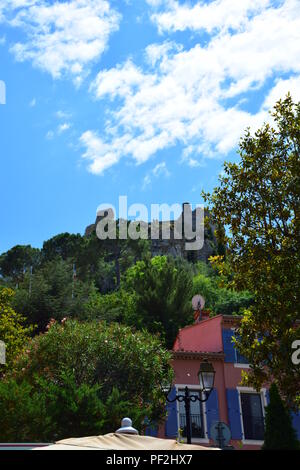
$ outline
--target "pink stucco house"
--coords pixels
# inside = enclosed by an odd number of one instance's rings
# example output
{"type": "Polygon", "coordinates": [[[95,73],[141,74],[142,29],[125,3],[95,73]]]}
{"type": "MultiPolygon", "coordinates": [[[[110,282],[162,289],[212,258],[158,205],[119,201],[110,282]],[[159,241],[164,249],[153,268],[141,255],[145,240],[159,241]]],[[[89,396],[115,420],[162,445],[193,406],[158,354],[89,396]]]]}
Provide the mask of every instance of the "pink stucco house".
{"type": "MultiPolygon", "coordinates": [[[[240,320],[240,317],[220,315],[210,318],[204,314],[201,321],[180,330],[173,346],[173,366],[175,374],[175,382],[170,394],[170,398],[181,392],[187,385],[191,393],[195,394],[199,393],[198,371],[201,361],[206,360],[212,364],[216,372],[214,389],[205,403],[196,402],[191,404],[192,442],[208,446],[213,445],[210,433],[211,424],[215,421],[223,421],[229,425],[232,437],[231,444],[235,449],[259,449],[263,443],[265,407],[268,403],[268,387],[262,388],[259,393],[253,389],[240,386],[242,370],[248,368],[247,360],[237,352],[232,342],[235,330],[240,320]]],[[[173,438],[178,436],[178,428],[185,430],[185,413],[184,404],[176,402],[167,404],[168,415],[165,423],[158,428],[157,437],[173,438]]],[[[300,415],[293,414],[293,424],[300,438],[300,415]]]]}

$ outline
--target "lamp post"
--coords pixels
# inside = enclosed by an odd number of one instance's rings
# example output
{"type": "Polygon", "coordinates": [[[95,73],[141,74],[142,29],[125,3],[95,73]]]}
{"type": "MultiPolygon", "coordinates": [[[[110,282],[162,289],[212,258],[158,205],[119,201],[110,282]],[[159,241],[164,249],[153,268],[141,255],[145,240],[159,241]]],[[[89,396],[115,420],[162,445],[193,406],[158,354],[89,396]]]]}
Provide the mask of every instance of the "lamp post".
{"type": "Polygon", "coordinates": [[[191,445],[191,425],[190,408],[191,402],[196,402],[198,401],[202,403],[207,401],[212,390],[214,386],[215,371],[211,363],[206,362],[202,362],[198,374],[197,373],[200,386],[200,395],[191,395],[189,390],[187,386],[186,386],[184,391],[184,395],[178,395],[177,393],[174,399],[170,399],[168,396],[171,390],[171,386],[170,385],[168,392],[164,394],[166,395],[166,399],[170,404],[176,401],[180,402],[184,402],[185,407],[186,421],[186,429],[187,443],[191,445]]]}

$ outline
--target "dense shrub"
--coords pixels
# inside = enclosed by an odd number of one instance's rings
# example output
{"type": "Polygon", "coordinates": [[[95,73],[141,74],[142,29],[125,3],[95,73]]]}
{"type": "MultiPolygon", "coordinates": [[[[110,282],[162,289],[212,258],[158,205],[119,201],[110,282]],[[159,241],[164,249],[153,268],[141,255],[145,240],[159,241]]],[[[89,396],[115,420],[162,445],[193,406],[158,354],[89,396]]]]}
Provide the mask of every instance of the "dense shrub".
{"type": "Polygon", "coordinates": [[[72,319],[59,324],[52,322],[47,333],[35,337],[19,360],[13,373],[8,374],[0,384],[0,417],[1,439],[10,441],[35,440],[56,440],[62,438],[115,431],[124,415],[128,415],[134,419],[136,427],[142,429],[146,417],[153,422],[163,418],[165,411],[164,397],[160,386],[166,378],[172,376],[169,352],[162,348],[159,340],[146,332],[137,332],[125,326],[100,322],[81,323],[72,319]]]}
{"type": "Polygon", "coordinates": [[[280,449],[285,450],[300,449],[300,444],[297,439],[296,432],[293,427],[290,413],[287,409],[282,401],[277,388],[275,384],[272,384],[270,388],[270,402],[266,409],[266,415],[265,422],[266,424],[264,444],[262,448],[265,450],[278,450],[280,449]]]}

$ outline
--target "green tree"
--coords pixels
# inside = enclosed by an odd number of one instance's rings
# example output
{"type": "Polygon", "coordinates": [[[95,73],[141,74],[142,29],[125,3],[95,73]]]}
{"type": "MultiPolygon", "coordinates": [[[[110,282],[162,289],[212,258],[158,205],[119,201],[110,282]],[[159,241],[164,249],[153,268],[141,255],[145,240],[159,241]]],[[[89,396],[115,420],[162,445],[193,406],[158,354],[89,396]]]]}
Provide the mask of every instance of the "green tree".
{"type": "Polygon", "coordinates": [[[265,428],[265,432],[264,443],[262,449],[265,450],[285,450],[300,449],[300,444],[297,438],[296,433],[292,425],[291,415],[282,401],[276,385],[272,384],[269,391],[270,395],[270,402],[266,409],[265,428]]]}
{"type": "Polygon", "coordinates": [[[139,328],[147,328],[150,332],[157,333],[159,332],[165,340],[167,347],[171,348],[178,332],[178,329],[192,322],[192,311],[190,302],[192,287],[192,280],[190,271],[185,269],[172,258],[168,258],[165,256],[157,256],[151,259],[150,257],[137,263],[127,270],[126,277],[124,283],[125,289],[135,294],[136,300],[136,306],[135,310],[125,317],[125,321],[130,324],[135,325],[139,328]]]}
{"type": "Polygon", "coordinates": [[[91,293],[85,305],[84,314],[85,319],[93,320],[91,319],[105,320],[108,322],[117,321],[125,323],[126,318],[130,318],[136,313],[136,297],[134,293],[128,292],[122,288],[119,290],[105,294],[100,294],[96,292],[91,293]]]}
{"type": "Polygon", "coordinates": [[[20,282],[24,278],[24,273],[30,269],[30,266],[37,267],[40,263],[40,250],[33,248],[29,245],[24,246],[22,245],[17,245],[12,248],[0,256],[0,275],[6,278],[10,278],[14,284],[20,282]]]}
{"type": "Polygon", "coordinates": [[[79,258],[84,247],[85,243],[83,237],[79,234],[61,233],[44,242],[41,252],[43,259],[49,262],[59,256],[64,260],[71,258],[75,260],[79,258]]]}
{"type": "Polygon", "coordinates": [[[24,324],[25,318],[15,312],[11,305],[12,300],[14,293],[11,289],[5,288],[0,288],[0,340],[4,342],[6,346],[6,365],[0,365],[0,374],[11,369],[15,360],[25,347],[33,330],[33,327],[25,327],[24,324]]]}
{"type": "Polygon", "coordinates": [[[97,240],[101,243],[105,254],[105,259],[114,263],[115,269],[115,276],[116,288],[119,288],[121,281],[121,275],[125,273],[127,269],[137,261],[142,259],[146,256],[150,254],[149,241],[143,239],[133,240],[130,238],[124,240],[119,238],[119,227],[117,222],[116,239],[97,240]]]}
{"type": "Polygon", "coordinates": [[[215,272],[210,266],[203,263],[197,263],[197,274],[194,275],[193,280],[193,295],[200,294],[204,296],[206,302],[204,307],[211,311],[211,314],[222,314],[227,315],[238,314],[242,314],[245,309],[253,303],[253,297],[249,292],[245,291],[238,292],[223,285],[222,284],[222,278],[218,275],[215,272]]]}
{"type": "Polygon", "coordinates": [[[296,326],[296,321],[299,316],[300,238],[300,172],[300,103],[294,103],[290,95],[277,103],[272,114],[274,121],[274,128],[267,123],[252,136],[249,129],[240,143],[240,155],[241,159],[239,163],[225,163],[224,174],[220,179],[220,185],[210,194],[203,194],[209,203],[214,220],[221,226],[225,226],[227,230],[223,234],[217,233],[228,248],[227,261],[235,275],[231,285],[240,290],[248,290],[255,295],[255,303],[245,314],[239,331],[240,339],[237,345],[242,354],[250,359],[251,369],[244,377],[244,383],[254,384],[258,389],[267,380],[274,380],[278,386],[281,394],[291,405],[299,400],[300,368],[291,361],[293,341],[300,337],[300,328],[296,326]]]}
{"type": "Polygon", "coordinates": [[[39,331],[43,331],[51,318],[59,320],[66,316],[70,316],[80,318],[85,318],[85,304],[89,302],[89,297],[95,290],[92,282],[83,281],[79,278],[73,279],[73,271],[72,262],[63,260],[62,258],[57,257],[50,261],[44,262],[40,268],[33,272],[32,277],[27,273],[22,283],[20,283],[14,299],[14,305],[17,311],[26,316],[28,323],[33,323],[38,325],[39,331]]]}
{"type": "Polygon", "coordinates": [[[81,256],[79,260],[79,264],[80,272],[84,272],[85,276],[94,281],[96,286],[102,294],[119,288],[121,282],[121,278],[129,267],[133,265],[136,261],[141,260],[150,253],[150,245],[148,240],[138,239],[140,240],[122,239],[119,238],[119,232],[118,221],[116,221],[116,239],[110,239],[100,240],[97,236],[94,230],[85,239],[85,245],[81,256]]]}
{"type": "Polygon", "coordinates": [[[95,284],[98,290],[103,294],[105,294],[116,290],[116,285],[115,266],[112,261],[107,261],[103,258],[99,258],[95,264],[95,268],[89,277],[95,284]]]}
{"type": "Polygon", "coordinates": [[[47,333],[36,336],[18,361],[14,373],[7,374],[0,384],[0,414],[1,436],[3,440],[56,440],[62,438],[114,431],[124,416],[129,415],[134,419],[137,427],[142,430],[146,416],[152,422],[158,421],[165,416],[165,399],[160,385],[167,379],[172,380],[173,374],[170,364],[171,354],[161,346],[160,341],[145,331],[139,332],[118,324],[108,325],[104,322],[80,322],[73,320],[66,320],[59,324],[52,321],[47,333]]]}

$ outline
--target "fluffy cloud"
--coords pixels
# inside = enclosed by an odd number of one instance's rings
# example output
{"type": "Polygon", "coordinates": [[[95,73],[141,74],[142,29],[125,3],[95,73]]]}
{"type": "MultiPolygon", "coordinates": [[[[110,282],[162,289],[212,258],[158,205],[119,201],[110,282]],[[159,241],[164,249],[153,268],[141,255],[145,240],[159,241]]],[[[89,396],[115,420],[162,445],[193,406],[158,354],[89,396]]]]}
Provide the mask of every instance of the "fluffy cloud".
{"type": "Polygon", "coordinates": [[[82,80],[89,72],[89,64],[94,60],[99,59],[107,46],[108,40],[113,31],[117,30],[120,22],[120,15],[111,8],[108,0],[71,0],[62,2],[46,0],[14,0],[4,1],[0,0],[0,20],[5,21],[13,27],[20,27],[25,33],[26,39],[13,45],[11,49],[18,61],[31,60],[35,66],[48,72],[55,78],[59,78],[64,75],[71,76],[76,84],[80,84],[82,80]]]}
{"type": "Polygon", "coordinates": [[[132,94],[135,87],[139,87],[142,85],[145,78],[144,74],[141,69],[140,71],[129,59],[124,65],[105,71],[99,74],[92,84],[90,90],[94,92],[97,98],[100,98],[106,95],[110,95],[111,99],[117,96],[124,96],[132,94]]]}
{"type": "Polygon", "coordinates": [[[81,144],[86,148],[83,158],[91,162],[89,165],[89,170],[93,173],[97,174],[101,174],[107,169],[116,163],[117,163],[120,157],[121,153],[117,148],[116,151],[111,151],[110,146],[104,143],[102,139],[95,132],[91,131],[87,131],[83,133],[80,139],[81,144]]]}
{"type": "Polygon", "coordinates": [[[71,125],[71,123],[67,122],[63,123],[58,126],[58,133],[61,134],[65,132],[70,129],[71,125]]]}
{"type": "MultiPolygon", "coordinates": [[[[284,95],[290,90],[294,93],[299,93],[300,53],[300,15],[299,0],[287,0],[282,2],[254,1],[239,1],[219,0],[206,5],[202,2],[191,8],[204,8],[206,13],[218,11],[219,16],[207,15],[205,26],[198,25],[209,31],[221,24],[224,10],[231,12],[227,19],[228,30],[221,28],[211,34],[208,43],[199,43],[188,49],[169,40],[162,43],[148,46],[145,52],[146,60],[143,66],[128,61],[111,69],[100,71],[90,88],[97,99],[117,100],[111,110],[101,140],[92,129],[82,136],[81,141],[87,150],[83,157],[90,159],[90,172],[99,173],[118,162],[123,156],[132,156],[139,165],[160,150],[179,144],[183,150],[183,157],[192,167],[202,163],[203,158],[213,158],[223,156],[235,147],[241,135],[246,127],[258,128],[268,117],[267,108],[273,105],[275,96],[284,95]],[[262,90],[266,100],[255,114],[249,112],[243,104],[249,97],[250,90],[262,90]],[[267,80],[274,83],[273,90],[266,92],[263,88],[267,80]],[[209,23],[209,18],[214,18],[215,24],[209,23]],[[240,23],[233,26],[237,18],[240,23]]],[[[169,6],[179,8],[177,2],[168,2],[169,6]]]]}
{"type": "Polygon", "coordinates": [[[182,31],[186,29],[197,31],[204,30],[210,33],[216,29],[225,31],[229,29],[240,30],[247,24],[249,16],[261,12],[272,3],[270,0],[243,0],[239,2],[235,0],[217,0],[207,3],[199,2],[192,6],[188,3],[182,4],[174,0],[170,0],[164,3],[147,0],[150,5],[156,7],[162,6],[163,8],[151,16],[152,20],[157,24],[160,32],[169,31],[182,31]]]}
{"type": "Polygon", "coordinates": [[[165,41],[164,43],[158,44],[151,44],[146,48],[145,53],[145,57],[147,62],[153,67],[160,61],[163,60],[167,59],[170,52],[174,50],[178,52],[178,51],[182,50],[182,46],[173,42],[165,41]]]}
{"type": "Polygon", "coordinates": [[[277,101],[285,95],[288,89],[291,94],[294,100],[300,102],[300,75],[284,80],[282,79],[277,80],[275,86],[271,89],[264,102],[263,108],[267,110],[271,108],[274,104],[277,101]]]}

